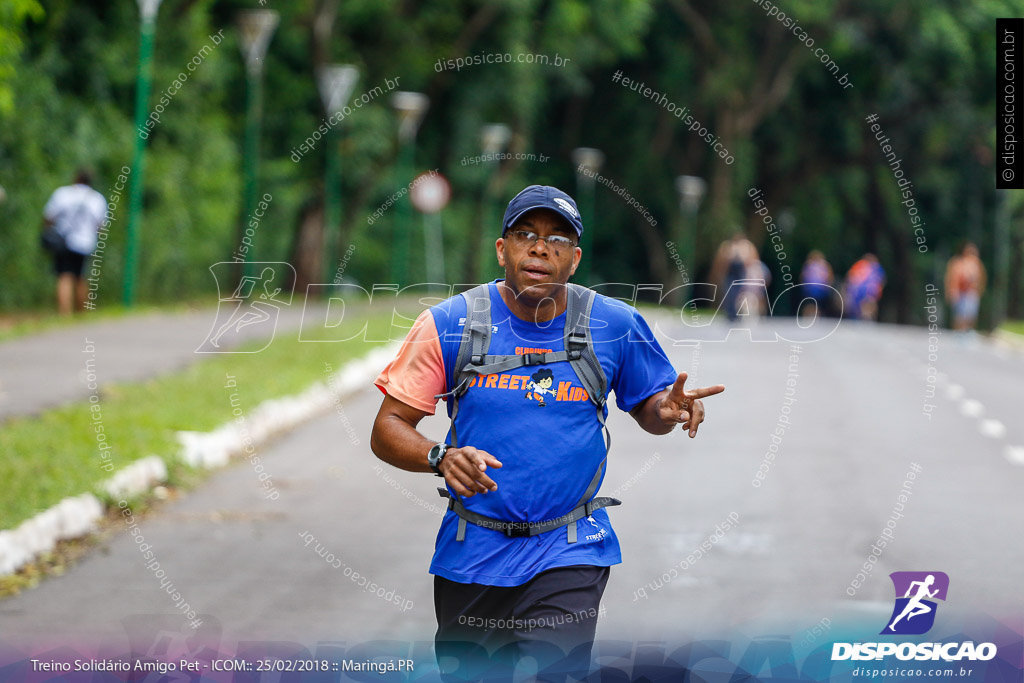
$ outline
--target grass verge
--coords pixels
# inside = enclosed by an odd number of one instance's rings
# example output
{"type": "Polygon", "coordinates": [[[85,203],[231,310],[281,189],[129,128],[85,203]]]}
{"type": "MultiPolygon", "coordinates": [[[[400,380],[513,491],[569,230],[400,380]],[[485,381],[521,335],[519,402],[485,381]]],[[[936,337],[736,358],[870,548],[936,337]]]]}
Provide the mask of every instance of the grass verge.
{"type": "MultiPolygon", "coordinates": [[[[384,305],[347,313],[339,327],[318,330],[300,343],[297,331],[278,334],[271,346],[257,353],[238,353],[208,356],[184,370],[140,383],[102,384],[102,367],[95,368],[101,382],[96,403],[85,400],[71,403],[36,416],[10,419],[0,429],[0,481],[9,495],[0,496],[0,529],[10,529],[68,496],[91,491],[101,496],[98,485],[113,474],[103,469],[97,430],[101,427],[115,471],[143,457],[156,453],[168,460],[180,450],[174,433],[180,430],[209,431],[232,419],[231,392],[237,391],[242,410],[248,413],[264,400],[299,393],[315,382],[326,380],[325,362],[337,369],[344,363],[365,354],[372,347],[386,342],[367,342],[358,332],[366,326],[366,339],[388,339],[392,319],[392,300],[384,305]],[[230,390],[224,388],[227,373],[233,374],[237,387],[230,390]],[[359,339],[339,342],[325,341],[353,336],[359,339]]],[[[405,317],[413,318],[422,306],[411,300],[399,300],[395,307],[405,317]]],[[[391,338],[403,339],[407,329],[393,328],[391,338]]],[[[247,348],[259,349],[265,342],[255,342],[247,348]]]]}
{"type": "Polygon", "coordinates": [[[1024,336],[1024,321],[1005,321],[998,327],[1007,332],[1019,335],[1024,336]]]}

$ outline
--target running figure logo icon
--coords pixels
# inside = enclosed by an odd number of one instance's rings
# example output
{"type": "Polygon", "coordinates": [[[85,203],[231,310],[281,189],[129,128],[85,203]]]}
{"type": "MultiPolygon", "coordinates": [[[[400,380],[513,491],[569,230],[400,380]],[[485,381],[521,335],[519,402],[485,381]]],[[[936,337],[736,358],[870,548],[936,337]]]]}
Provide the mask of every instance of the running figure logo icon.
{"type": "Polygon", "coordinates": [[[932,628],[936,614],[937,605],[934,599],[945,601],[949,584],[949,576],[942,572],[895,572],[890,575],[896,594],[895,605],[886,627],[880,634],[920,635],[925,633],[932,628]]]}
{"type": "Polygon", "coordinates": [[[281,262],[255,262],[251,264],[254,275],[247,275],[238,280],[236,276],[237,262],[220,262],[209,267],[218,287],[218,309],[213,325],[206,338],[195,353],[256,353],[268,347],[273,339],[281,309],[290,305],[292,301],[291,285],[286,292],[274,283],[295,283],[295,270],[290,264],[281,262]],[[267,338],[266,342],[260,349],[240,351],[235,348],[246,338],[254,339],[267,338]]]}

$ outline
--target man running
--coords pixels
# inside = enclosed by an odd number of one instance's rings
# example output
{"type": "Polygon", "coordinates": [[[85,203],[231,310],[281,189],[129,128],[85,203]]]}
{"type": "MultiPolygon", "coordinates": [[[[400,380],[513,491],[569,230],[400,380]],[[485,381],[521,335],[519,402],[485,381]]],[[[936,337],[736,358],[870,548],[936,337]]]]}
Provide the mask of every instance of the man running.
{"type": "MultiPolygon", "coordinates": [[[[611,567],[621,562],[619,545],[606,511],[579,502],[595,502],[607,453],[601,425],[607,409],[601,401],[600,418],[571,362],[542,362],[543,378],[532,365],[475,377],[457,403],[457,415],[444,443],[438,444],[416,431],[417,423],[435,412],[436,398],[451,390],[461,368],[455,367],[466,322],[468,302],[460,294],[420,313],[395,359],[378,375],[375,384],[386,394],[372,429],[371,449],[382,460],[407,471],[435,473],[444,478],[450,502],[437,537],[433,559],[437,657],[460,656],[466,643],[518,657],[533,656],[543,663],[555,651],[577,678],[586,676],[599,607],[611,567]],[[517,529],[556,527],[537,534],[518,534],[517,529]],[[582,506],[589,513],[575,518],[571,513],[582,506]],[[537,386],[551,389],[538,397],[537,386]]],[[[505,277],[491,281],[479,296],[488,298],[492,325],[487,359],[503,354],[539,356],[562,352],[568,298],[567,283],[583,257],[578,243],[584,228],[572,197],[554,187],[531,185],[510,201],[494,247],[505,277]]],[[[680,423],[692,439],[706,416],[701,399],[724,391],[724,385],[686,390],[687,373],[677,374],[636,308],[595,293],[590,319],[594,353],[607,380],[605,395],[614,390],[616,405],[651,434],[668,434],[680,423]]],[[[446,398],[450,418],[454,401],[446,398]]]]}

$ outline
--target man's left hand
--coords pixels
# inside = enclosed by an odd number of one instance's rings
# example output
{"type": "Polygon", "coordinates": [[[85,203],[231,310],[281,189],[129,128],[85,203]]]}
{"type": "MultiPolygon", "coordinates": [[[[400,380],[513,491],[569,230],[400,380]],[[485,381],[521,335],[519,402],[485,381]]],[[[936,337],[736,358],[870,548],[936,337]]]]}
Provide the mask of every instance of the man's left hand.
{"type": "Polygon", "coordinates": [[[678,376],[670,391],[658,404],[657,413],[662,422],[669,425],[681,423],[684,429],[688,429],[690,438],[695,438],[698,427],[705,419],[705,411],[701,399],[710,396],[723,392],[726,388],[720,384],[709,387],[687,390],[683,387],[689,375],[685,372],[681,372],[678,376]]]}

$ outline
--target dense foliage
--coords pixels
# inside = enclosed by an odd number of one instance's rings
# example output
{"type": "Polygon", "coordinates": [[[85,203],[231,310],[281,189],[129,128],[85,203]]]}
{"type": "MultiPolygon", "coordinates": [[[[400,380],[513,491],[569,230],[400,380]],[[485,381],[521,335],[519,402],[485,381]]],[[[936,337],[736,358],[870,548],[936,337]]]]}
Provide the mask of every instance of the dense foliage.
{"type": "MultiPolygon", "coordinates": [[[[532,181],[578,190],[572,149],[596,146],[607,156],[600,171],[636,200],[634,207],[604,184],[595,185],[591,281],[672,283],[677,276],[667,242],[679,240],[693,224],[682,214],[674,179],[681,174],[706,178],[709,191],[696,217],[697,279],[706,278],[716,245],[736,229],[746,230],[775,276],[772,293],[781,291],[780,264],[747,192],[759,188],[782,235],[788,264],[797,272],[809,249],[822,248],[840,276],[865,250],[877,253],[890,276],[881,316],[889,320],[920,321],[924,282],[940,282],[945,261],[961,239],[976,240],[991,274],[1006,277],[1011,313],[1024,314],[1020,277],[1024,247],[1019,194],[994,191],[995,17],[1024,15],[1024,1],[981,0],[977,2],[790,0],[780,7],[762,0],[430,0],[294,0],[272,3],[282,16],[266,59],[260,191],[274,197],[258,231],[257,258],[310,263],[307,280],[334,269],[318,261],[327,137],[296,163],[289,157],[325,117],[314,76],[325,63],[352,62],[362,71],[354,97],[390,82],[429,95],[431,104],[416,139],[415,172],[437,169],[451,180],[454,198],[442,215],[448,282],[470,282],[497,274],[481,255],[507,198],[532,181]],[[901,192],[865,117],[875,113],[912,183],[929,251],[921,253],[901,192]],[[513,131],[506,151],[535,157],[476,163],[483,123],[505,122],[513,131]],[[446,61],[498,53],[546,55],[550,63],[478,63],[447,70],[446,61]],[[676,105],[705,126],[735,160],[728,164],[672,110],[676,105]],[[645,96],[612,80],[618,71],[665,98],[645,96]],[[1006,241],[994,238],[999,220],[1009,225],[1006,241]],[[813,48],[821,48],[839,72],[822,63],[813,48]]],[[[0,4],[0,181],[7,198],[0,206],[0,308],[44,306],[51,298],[52,276],[38,242],[40,211],[50,193],[84,163],[97,170],[97,189],[108,195],[120,168],[131,164],[139,23],[137,4],[129,0],[7,0],[0,4]]],[[[223,36],[169,102],[147,141],[139,294],[154,302],[213,291],[208,265],[231,258],[240,238],[246,83],[235,24],[236,11],[256,4],[222,0],[165,0],[158,11],[151,107],[219,30],[223,36]]],[[[340,158],[342,218],[336,256],[349,252],[344,276],[363,283],[388,281],[397,229],[408,224],[413,241],[407,282],[425,278],[421,221],[399,203],[371,225],[365,219],[412,179],[400,159],[396,117],[386,91],[345,118],[334,141],[340,158]]],[[[120,201],[102,274],[101,302],[120,298],[127,201],[120,201]]]]}

